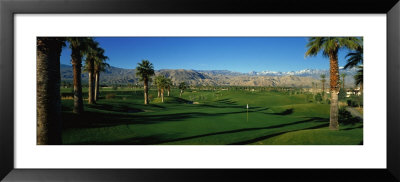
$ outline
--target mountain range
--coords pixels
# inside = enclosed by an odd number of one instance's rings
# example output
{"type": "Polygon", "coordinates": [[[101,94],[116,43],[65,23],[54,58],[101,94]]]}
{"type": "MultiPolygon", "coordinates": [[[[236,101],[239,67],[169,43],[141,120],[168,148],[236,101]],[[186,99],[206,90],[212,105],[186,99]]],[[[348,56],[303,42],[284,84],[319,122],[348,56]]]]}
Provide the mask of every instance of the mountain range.
{"type": "MultiPolygon", "coordinates": [[[[243,73],[226,70],[198,70],[176,69],[162,69],[155,71],[156,75],[163,75],[171,79],[175,85],[179,84],[181,82],[185,82],[191,85],[210,85],[214,86],[218,85],[229,86],[271,86],[294,87],[311,87],[313,82],[320,84],[320,75],[325,73],[327,81],[329,78],[329,70],[306,69],[304,70],[284,72],[276,71],[262,71],[258,72],[254,71],[247,73],[243,73]]],[[[122,85],[133,84],[142,84],[137,76],[135,75],[136,71],[135,69],[129,69],[119,68],[111,66],[99,75],[101,84],[109,85],[118,84],[122,85]]],[[[73,79],[72,66],[63,64],[60,66],[61,72],[61,80],[65,82],[72,82],[73,79]]],[[[355,69],[345,70],[340,68],[340,73],[346,73],[345,84],[349,86],[354,84],[353,74],[357,73],[355,69]]],[[[88,74],[84,72],[82,74],[82,82],[83,84],[88,82],[88,74]]]]}

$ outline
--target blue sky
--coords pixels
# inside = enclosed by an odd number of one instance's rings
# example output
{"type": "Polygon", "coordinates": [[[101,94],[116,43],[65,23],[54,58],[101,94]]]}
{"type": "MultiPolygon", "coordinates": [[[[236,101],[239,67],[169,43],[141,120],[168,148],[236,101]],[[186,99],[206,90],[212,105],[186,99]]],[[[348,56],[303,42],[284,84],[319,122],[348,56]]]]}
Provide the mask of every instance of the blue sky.
{"type": "MultiPolygon", "coordinates": [[[[156,70],[163,69],[183,69],[206,70],[227,70],[240,72],[261,71],[267,70],[274,71],[293,71],[305,69],[329,69],[329,60],[321,55],[314,57],[303,58],[306,50],[307,37],[100,37],[95,38],[105,50],[105,55],[111,58],[107,61],[111,66],[130,69],[134,69],[141,60],[146,59],[153,63],[156,70]]],[[[71,52],[68,47],[62,49],[61,63],[70,65],[70,56],[71,52]]],[[[344,50],[339,53],[339,66],[344,66],[346,62],[345,57],[348,51],[344,50]]]]}

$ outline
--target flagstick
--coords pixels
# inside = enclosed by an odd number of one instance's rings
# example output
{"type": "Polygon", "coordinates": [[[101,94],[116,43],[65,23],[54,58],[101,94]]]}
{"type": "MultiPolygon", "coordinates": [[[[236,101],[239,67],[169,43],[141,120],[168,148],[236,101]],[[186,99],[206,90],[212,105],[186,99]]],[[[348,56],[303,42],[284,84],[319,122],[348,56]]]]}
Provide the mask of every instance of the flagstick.
{"type": "Polygon", "coordinates": [[[247,105],[247,123],[248,121],[248,103],[247,105]]]}

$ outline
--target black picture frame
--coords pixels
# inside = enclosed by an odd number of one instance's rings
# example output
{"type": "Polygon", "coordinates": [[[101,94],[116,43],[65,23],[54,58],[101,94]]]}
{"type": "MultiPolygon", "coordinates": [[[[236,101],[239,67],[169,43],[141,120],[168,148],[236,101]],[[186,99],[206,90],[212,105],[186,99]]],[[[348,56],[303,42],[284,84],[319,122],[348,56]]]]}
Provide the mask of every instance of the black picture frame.
{"type": "Polygon", "coordinates": [[[399,20],[400,14],[400,4],[398,0],[376,1],[354,0],[337,0],[333,1],[309,0],[296,1],[290,0],[221,0],[217,1],[209,0],[104,0],[28,0],[20,1],[0,0],[0,119],[0,180],[11,181],[222,181],[226,181],[231,179],[247,181],[294,181],[400,181],[400,152],[399,93],[400,64],[399,60],[400,52],[399,20]],[[387,169],[381,169],[14,169],[14,51],[14,14],[25,14],[29,13],[66,13],[70,14],[105,13],[231,13],[247,14],[252,13],[316,13],[316,17],[320,13],[379,13],[387,15],[387,160],[387,169]]]}

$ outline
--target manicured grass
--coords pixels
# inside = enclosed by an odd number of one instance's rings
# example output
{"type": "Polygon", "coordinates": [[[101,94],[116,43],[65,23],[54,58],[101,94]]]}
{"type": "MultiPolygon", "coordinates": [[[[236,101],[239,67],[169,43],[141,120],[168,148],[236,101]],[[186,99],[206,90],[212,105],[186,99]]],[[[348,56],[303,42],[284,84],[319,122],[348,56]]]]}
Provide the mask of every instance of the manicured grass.
{"type": "MultiPolygon", "coordinates": [[[[290,95],[281,92],[255,91],[257,92],[226,90],[213,91],[207,90],[188,90],[179,98],[179,90],[173,89],[170,97],[165,97],[164,103],[157,97],[157,90],[150,90],[151,101],[149,105],[143,105],[143,91],[138,89],[121,88],[117,90],[107,89],[101,89],[101,99],[94,105],[85,104],[85,112],[80,115],[72,114],[73,100],[62,100],[64,129],[63,134],[63,144],[183,144],[187,145],[252,144],[301,144],[359,144],[363,141],[362,123],[340,127],[347,130],[333,131],[327,129],[329,119],[329,105],[309,102],[304,94],[290,95]],[[247,113],[246,104],[250,106],[247,113]]],[[[66,88],[61,92],[69,92],[66,88]]]]}
{"type": "Polygon", "coordinates": [[[356,124],[349,126],[341,126],[341,131],[334,131],[327,129],[329,128],[311,129],[290,132],[274,137],[264,140],[259,141],[252,144],[265,145],[358,145],[363,143],[363,141],[359,139],[362,138],[363,134],[362,124],[356,124]]]}

